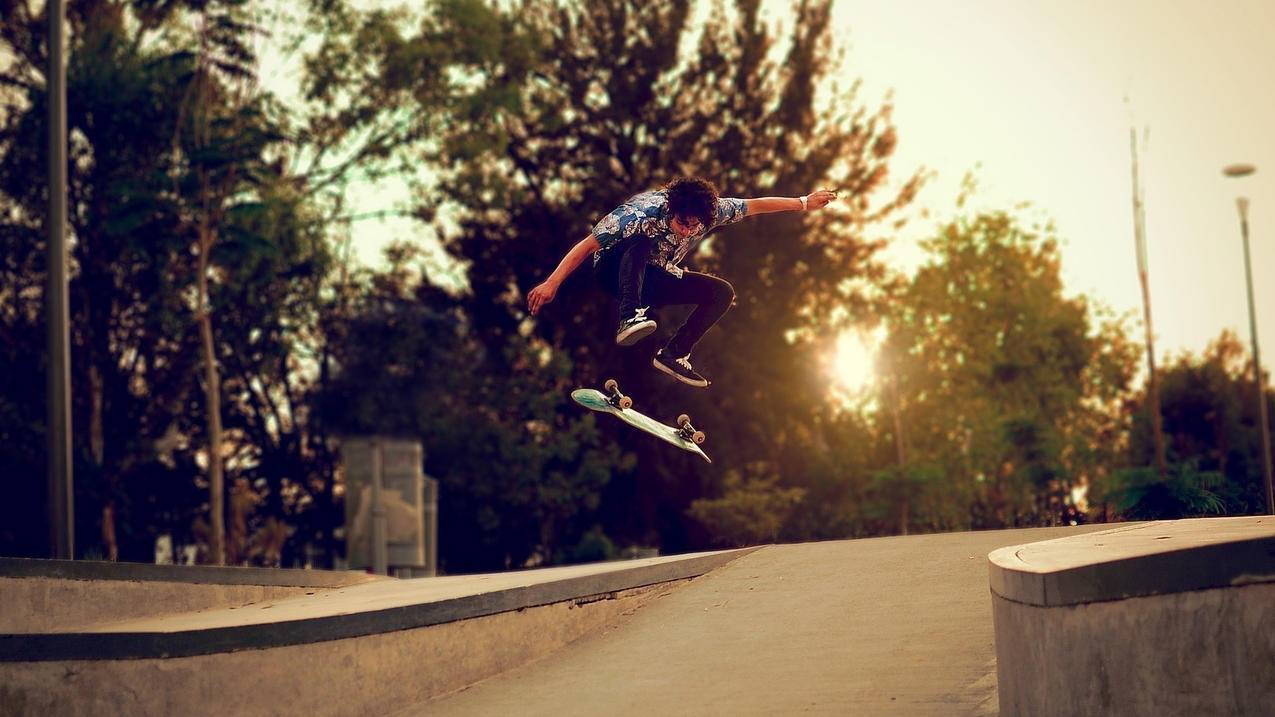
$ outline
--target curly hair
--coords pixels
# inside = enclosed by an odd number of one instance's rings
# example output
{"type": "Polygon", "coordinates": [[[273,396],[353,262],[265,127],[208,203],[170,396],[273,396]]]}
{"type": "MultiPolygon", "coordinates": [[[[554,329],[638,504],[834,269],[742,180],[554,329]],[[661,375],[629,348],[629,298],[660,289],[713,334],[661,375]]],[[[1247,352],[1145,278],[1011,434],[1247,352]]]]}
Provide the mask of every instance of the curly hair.
{"type": "Polygon", "coordinates": [[[707,227],[711,224],[715,216],[719,194],[716,188],[710,181],[700,178],[676,177],[663,187],[667,195],[668,207],[672,216],[684,219],[696,219],[707,227]]]}

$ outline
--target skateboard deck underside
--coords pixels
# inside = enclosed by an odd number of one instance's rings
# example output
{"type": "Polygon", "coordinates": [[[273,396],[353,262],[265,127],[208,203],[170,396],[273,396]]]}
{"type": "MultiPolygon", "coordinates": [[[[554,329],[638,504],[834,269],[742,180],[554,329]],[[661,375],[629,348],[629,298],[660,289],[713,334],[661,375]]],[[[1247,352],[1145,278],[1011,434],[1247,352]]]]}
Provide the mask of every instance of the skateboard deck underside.
{"type": "Polygon", "coordinates": [[[628,424],[689,452],[696,453],[711,464],[711,460],[698,445],[682,437],[677,429],[655,420],[633,409],[621,409],[612,405],[605,394],[594,389],[575,389],[571,395],[576,402],[593,410],[612,413],[628,424]]]}

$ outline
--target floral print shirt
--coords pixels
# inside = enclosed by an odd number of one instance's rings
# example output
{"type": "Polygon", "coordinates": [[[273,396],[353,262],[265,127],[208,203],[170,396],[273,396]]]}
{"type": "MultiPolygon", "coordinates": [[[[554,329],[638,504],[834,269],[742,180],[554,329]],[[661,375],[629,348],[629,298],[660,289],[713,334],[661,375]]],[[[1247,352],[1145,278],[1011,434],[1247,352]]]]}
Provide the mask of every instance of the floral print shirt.
{"type": "Polygon", "coordinates": [[[667,204],[667,193],[663,190],[652,190],[635,195],[600,220],[593,228],[593,235],[599,242],[600,248],[594,255],[594,265],[599,262],[604,252],[612,249],[634,234],[643,234],[654,241],[648,262],[680,277],[682,273],[679,265],[707,234],[714,229],[739,221],[747,215],[747,201],[743,199],[722,197],[718,199],[715,216],[711,224],[684,238],[679,238],[670,225],[672,217],[667,204]]]}

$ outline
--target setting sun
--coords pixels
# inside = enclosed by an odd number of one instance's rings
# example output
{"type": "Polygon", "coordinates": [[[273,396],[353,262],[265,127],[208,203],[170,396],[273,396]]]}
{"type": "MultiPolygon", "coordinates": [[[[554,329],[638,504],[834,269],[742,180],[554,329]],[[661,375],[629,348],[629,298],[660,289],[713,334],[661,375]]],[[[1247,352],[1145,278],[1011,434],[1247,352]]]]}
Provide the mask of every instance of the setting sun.
{"type": "Polygon", "coordinates": [[[829,369],[834,382],[838,388],[854,393],[861,392],[871,385],[875,377],[874,354],[865,341],[865,337],[859,331],[846,331],[838,337],[835,346],[835,352],[831,359],[829,369]]]}

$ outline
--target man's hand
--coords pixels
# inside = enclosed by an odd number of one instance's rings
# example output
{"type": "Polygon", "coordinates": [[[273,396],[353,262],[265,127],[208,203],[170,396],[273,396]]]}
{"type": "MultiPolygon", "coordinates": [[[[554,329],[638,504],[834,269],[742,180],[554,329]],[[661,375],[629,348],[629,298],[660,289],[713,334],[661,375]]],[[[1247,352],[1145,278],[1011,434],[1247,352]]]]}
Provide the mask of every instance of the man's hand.
{"type": "Polygon", "coordinates": [[[812,210],[819,209],[825,206],[833,200],[837,198],[837,192],[825,189],[821,189],[807,195],[806,210],[812,210]]]}
{"type": "Polygon", "coordinates": [[[532,289],[528,296],[528,307],[532,316],[537,315],[542,307],[552,301],[556,295],[558,288],[558,284],[552,281],[547,281],[532,289]]]}

